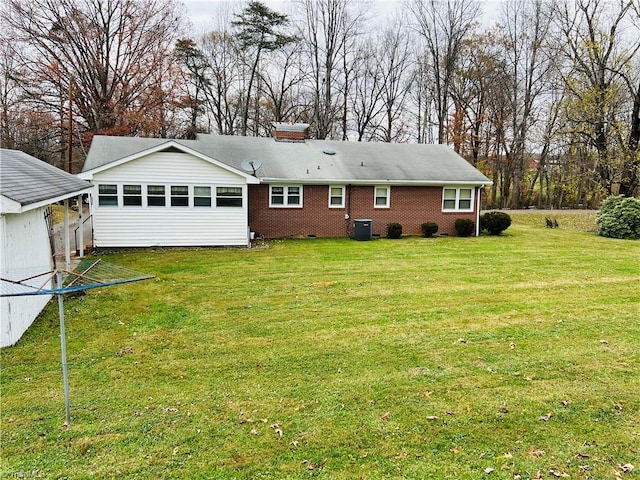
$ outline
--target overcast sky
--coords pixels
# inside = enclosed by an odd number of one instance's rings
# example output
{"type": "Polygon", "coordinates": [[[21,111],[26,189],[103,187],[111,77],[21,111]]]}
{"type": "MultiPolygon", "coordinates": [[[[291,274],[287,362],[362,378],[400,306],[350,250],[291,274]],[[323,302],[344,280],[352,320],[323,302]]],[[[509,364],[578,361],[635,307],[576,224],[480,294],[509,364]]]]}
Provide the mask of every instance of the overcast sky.
{"type": "MultiPolygon", "coordinates": [[[[182,0],[187,9],[187,13],[197,32],[208,29],[206,28],[214,24],[214,14],[221,9],[228,9],[231,11],[236,11],[248,2],[245,0],[182,0]]],[[[380,16],[391,15],[402,4],[403,0],[369,0],[373,3],[376,13],[380,16]]],[[[482,0],[485,22],[491,18],[496,18],[500,10],[500,4],[502,0],[482,0]]],[[[263,0],[263,2],[271,8],[280,12],[287,13],[287,5],[289,2],[282,0],[263,0]]]]}

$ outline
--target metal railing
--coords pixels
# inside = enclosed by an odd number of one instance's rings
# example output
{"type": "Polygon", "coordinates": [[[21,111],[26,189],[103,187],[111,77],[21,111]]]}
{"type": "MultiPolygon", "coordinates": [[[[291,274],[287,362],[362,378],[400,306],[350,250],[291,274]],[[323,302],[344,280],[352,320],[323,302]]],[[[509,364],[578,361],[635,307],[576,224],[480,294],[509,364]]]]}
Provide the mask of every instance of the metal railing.
{"type": "MultiPolygon", "coordinates": [[[[79,255],[80,251],[80,246],[81,244],[78,238],[78,232],[82,224],[84,229],[84,224],[90,221],[90,239],[91,241],[89,245],[91,251],[94,248],[93,243],[93,229],[92,214],[84,218],[81,225],[77,225],[79,226],[75,228],[74,233],[76,251],[76,255],[79,255]]],[[[81,241],[84,246],[84,237],[81,241]]],[[[83,250],[86,252],[86,248],[83,250]]],[[[84,232],[86,230],[83,230],[83,234],[84,232]]]]}

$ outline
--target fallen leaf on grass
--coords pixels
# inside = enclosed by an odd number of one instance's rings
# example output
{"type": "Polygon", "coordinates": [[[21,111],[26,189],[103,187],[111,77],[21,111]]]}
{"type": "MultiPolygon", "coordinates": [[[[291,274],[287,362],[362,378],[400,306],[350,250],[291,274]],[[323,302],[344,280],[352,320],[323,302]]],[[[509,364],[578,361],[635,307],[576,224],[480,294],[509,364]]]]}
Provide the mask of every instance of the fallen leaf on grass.
{"type": "Polygon", "coordinates": [[[391,414],[391,412],[390,411],[386,411],[381,417],[382,420],[384,421],[388,420],[391,414]]]}
{"type": "Polygon", "coordinates": [[[437,420],[440,418],[437,416],[427,416],[426,419],[429,420],[437,420]]]}
{"type": "Polygon", "coordinates": [[[89,449],[90,445],[90,443],[83,443],[80,454],[83,456],[86,454],[89,449]]]}
{"type": "Polygon", "coordinates": [[[280,424],[276,423],[270,425],[270,428],[274,429],[274,431],[281,439],[283,435],[283,433],[280,424]]]}
{"type": "Polygon", "coordinates": [[[539,420],[544,421],[549,421],[549,419],[554,415],[550,412],[546,414],[539,417],[539,420]]]}
{"type": "Polygon", "coordinates": [[[571,476],[568,474],[563,472],[559,472],[554,470],[549,470],[549,473],[553,476],[557,478],[568,478],[571,476]]]}
{"type": "Polygon", "coordinates": [[[539,458],[545,455],[546,452],[545,451],[540,449],[536,449],[530,448],[527,453],[528,453],[529,456],[533,458],[539,458]]]}
{"type": "Polygon", "coordinates": [[[400,453],[395,456],[395,459],[405,459],[409,456],[405,453],[400,453]]]}
{"type": "Polygon", "coordinates": [[[249,432],[253,435],[258,435],[259,432],[258,431],[256,428],[254,428],[249,432]]]}
{"type": "Polygon", "coordinates": [[[303,464],[306,464],[308,470],[314,470],[323,468],[327,462],[326,458],[317,464],[312,463],[306,460],[303,461],[303,464]]]}
{"type": "Polygon", "coordinates": [[[624,472],[624,473],[628,473],[634,470],[634,465],[630,464],[632,463],[629,463],[625,464],[618,464],[618,468],[624,472]]]}

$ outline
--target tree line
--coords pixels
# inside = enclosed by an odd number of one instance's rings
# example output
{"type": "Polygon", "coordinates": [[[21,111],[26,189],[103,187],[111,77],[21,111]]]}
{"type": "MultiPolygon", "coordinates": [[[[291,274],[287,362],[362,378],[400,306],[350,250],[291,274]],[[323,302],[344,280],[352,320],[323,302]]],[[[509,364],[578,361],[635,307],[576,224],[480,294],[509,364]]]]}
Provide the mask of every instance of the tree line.
{"type": "Polygon", "coordinates": [[[392,16],[374,17],[371,3],[363,0],[290,0],[282,13],[257,0],[238,5],[237,9],[211,12],[215,24],[206,33],[190,34],[184,6],[173,0],[7,0],[2,8],[0,65],[1,139],[3,148],[17,148],[77,173],[94,134],[194,138],[198,133],[269,136],[272,122],[307,122],[312,138],[358,141],[437,143],[449,145],[494,181],[484,204],[497,208],[595,206],[608,194],[639,195],[640,178],[640,0],[511,0],[503,3],[492,24],[481,22],[484,3],[473,0],[404,0],[392,16]]]}

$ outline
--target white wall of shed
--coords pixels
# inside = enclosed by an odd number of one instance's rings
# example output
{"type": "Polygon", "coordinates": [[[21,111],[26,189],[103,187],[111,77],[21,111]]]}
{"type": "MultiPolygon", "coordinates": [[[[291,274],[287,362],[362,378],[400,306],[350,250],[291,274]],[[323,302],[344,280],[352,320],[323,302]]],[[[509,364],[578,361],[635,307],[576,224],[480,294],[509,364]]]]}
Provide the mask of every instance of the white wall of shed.
{"type": "Polygon", "coordinates": [[[212,185],[212,207],[119,207],[99,207],[98,202],[97,186],[93,196],[93,213],[94,243],[97,248],[115,247],[188,246],[247,246],[248,206],[248,192],[245,178],[211,163],[189,154],[176,152],[158,152],[97,173],[93,177],[93,184],[188,185],[212,185]],[[243,190],[243,206],[235,208],[215,208],[215,186],[241,186],[243,190]]]}
{"type": "MultiPolygon", "coordinates": [[[[45,206],[22,213],[2,215],[0,223],[0,236],[2,243],[0,250],[0,264],[4,275],[8,275],[12,279],[26,278],[27,276],[46,272],[53,269],[51,249],[45,217],[45,206]]],[[[10,346],[16,343],[40,313],[51,297],[50,295],[37,295],[17,297],[0,297],[0,347],[10,346]]],[[[40,286],[46,276],[32,282],[40,286]]],[[[44,287],[51,288],[51,281],[44,287]]]]}

